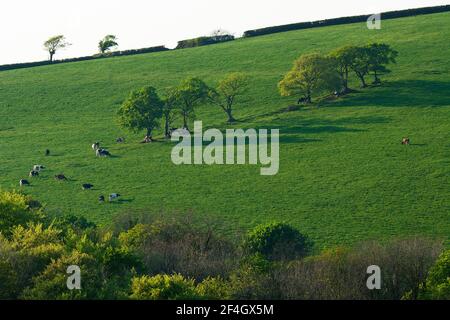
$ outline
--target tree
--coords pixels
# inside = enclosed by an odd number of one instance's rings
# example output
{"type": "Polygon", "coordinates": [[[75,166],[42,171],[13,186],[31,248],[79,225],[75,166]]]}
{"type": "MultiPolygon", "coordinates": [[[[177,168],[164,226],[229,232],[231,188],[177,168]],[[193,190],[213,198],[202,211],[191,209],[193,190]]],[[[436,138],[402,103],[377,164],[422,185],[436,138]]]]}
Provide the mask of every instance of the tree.
{"type": "Polygon", "coordinates": [[[183,118],[183,124],[184,128],[188,129],[187,119],[194,116],[194,108],[198,105],[204,103],[207,97],[210,90],[206,84],[201,80],[197,78],[186,78],[180,85],[177,89],[177,99],[180,111],[183,118]]]}
{"type": "Polygon", "coordinates": [[[164,130],[165,136],[166,138],[170,138],[171,134],[170,133],[170,127],[175,117],[175,112],[177,104],[178,94],[178,92],[176,88],[170,87],[165,90],[163,98],[163,103],[164,103],[163,107],[164,125],[164,130]]]}
{"type": "Polygon", "coordinates": [[[307,103],[311,103],[313,93],[317,93],[329,90],[330,91],[336,90],[338,87],[340,82],[338,74],[333,66],[333,61],[331,58],[325,57],[319,54],[314,53],[312,54],[305,54],[295,61],[293,67],[278,84],[279,89],[282,96],[300,95],[304,98],[300,99],[307,103]]]}
{"type": "Polygon", "coordinates": [[[344,93],[349,92],[348,82],[349,76],[349,72],[354,58],[352,54],[353,52],[353,46],[345,46],[335,50],[330,53],[330,57],[335,61],[336,67],[341,79],[342,87],[344,93]]]}
{"type": "Polygon", "coordinates": [[[53,58],[56,53],[57,50],[65,48],[71,45],[72,44],[68,43],[63,35],[60,35],[49,38],[44,44],[45,49],[49,52],[49,60],[53,62],[53,58]]]}
{"type": "Polygon", "coordinates": [[[107,35],[99,42],[98,47],[101,54],[102,52],[102,54],[112,49],[113,48],[118,46],[117,39],[115,35],[107,35]]]}
{"type": "Polygon", "coordinates": [[[367,50],[369,58],[368,63],[368,70],[373,73],[374,77],[374,83],[377,84],[381,82],[378,75],[383,74],[392,72],[385,66],[390,63],[396,63],[396,57],[398,56],[398,52],[392,49],[388,44],[380,43],[372,43],[367,46],[367,50]]]}
{"type": "Polygon", "coordinates": [[[232,112],[236,97],[242,94],[246,91],[248,84],[248,78],[245,74],[241,73],[231,73],[224,77],[219,83],[216,89],[211,89],[209,94],[209,98],[211,102],[217,105],[222,108],[225,113],[227,114],[229,123],[236,121],[233,116],[232,112]]]}
{"type": "Polygon", "coordinates": [[[359,79],[363,88],[368,87],[365,80],[365,76],[369,73],[370,60],[370,56],[369,51],[367,47],[357,47],[355,46],[348,49],[348,54],[350,55],[352,63],[351,63],[350,67],[354,72],[359,79]]]}
{"type": "Polygon", "coordinates": [[[440,256],[433,267],[430,270],[426,281],[421,287],[419,293],[419,299],[446,300],[450,300],[450,250],[445,250],[440,256]]]}
{"type": "Polygon", "coordinates": [[[248,233],[244,246],[252,254],[260,254],[265,258],[270,260],[289,259],[294,259],[299,257],[303,257],[310,252],[312,245],[311,241],[297,230],[291,226],[285,223],[279,223],[275,222],[257,226],[248,233]]]}
{"type": "Polygon", "coordinates": [[[146,135],[144,142],[152,142],[152,131],[159,126],[159,119],[161,118],[162,114],[163,103],[157,94],[155,88],[149,86],[138,90],[133,91],[125,102],[123,103],[118,112],[118,119],[119,123],[122,127],[127,128],[135,132],[138,132],[142,130],[146,130],[146,135]]]}

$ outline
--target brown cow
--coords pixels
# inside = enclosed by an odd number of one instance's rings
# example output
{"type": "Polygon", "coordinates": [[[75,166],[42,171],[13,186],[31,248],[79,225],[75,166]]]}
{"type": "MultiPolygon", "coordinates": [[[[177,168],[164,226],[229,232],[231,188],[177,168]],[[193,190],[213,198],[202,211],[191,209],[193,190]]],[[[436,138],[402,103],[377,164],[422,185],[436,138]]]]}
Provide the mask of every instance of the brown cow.
{"type": "Polygon", "coordinates": [[[410,145],[410,139],[406,137],[407,138],[403,138],[401,144],[404,145],[410,145]]]}

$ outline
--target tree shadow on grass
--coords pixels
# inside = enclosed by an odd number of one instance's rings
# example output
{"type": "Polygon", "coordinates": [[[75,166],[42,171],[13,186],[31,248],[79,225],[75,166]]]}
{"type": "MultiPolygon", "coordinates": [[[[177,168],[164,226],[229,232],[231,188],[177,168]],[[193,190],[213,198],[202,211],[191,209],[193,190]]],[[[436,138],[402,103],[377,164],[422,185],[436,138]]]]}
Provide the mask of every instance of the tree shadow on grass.
{"type": "Polygon", "coordinates": [[[344,117],[336,119],[305,118],[281,119],[277,121],[273,121],[268,125],[262,125],[255,129],[280,129],[280,142],[285,143],[296,143],[315,142],[322,141],[322,139],[310,138],[303,137],[300,135],[320,134],[357,133],[364,132],[368,129],[360,128],[354,128],[354,126],[388,123],[390,119],[384,116],[358,116],[354,117],[344,117]]]}
{"type": "Polygon", "coordinates": [[[450,105],[450,82],[440,81],[416,80],[402,80],[400,81],[386,82],[379,86],[367,89],[363,92],[359,94],[353,94],[346,96],[342,99],[328,104],[327,107],[335,107],[344,106],[348,107],[357,106],[399,107],[438,107],[450,105]]]}

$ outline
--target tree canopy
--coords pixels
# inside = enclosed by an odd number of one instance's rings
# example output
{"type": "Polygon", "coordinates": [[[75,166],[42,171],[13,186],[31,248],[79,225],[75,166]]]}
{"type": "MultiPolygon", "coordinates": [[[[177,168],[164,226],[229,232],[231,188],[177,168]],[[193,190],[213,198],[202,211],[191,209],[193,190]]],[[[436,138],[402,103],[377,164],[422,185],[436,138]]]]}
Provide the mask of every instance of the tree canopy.
{"type": "Polygon", "coordinates": [[[99,42],[98,46],[100,53],[104,53],[111,50],[113,48],[118,46],[117,39],[118,38],[114,35],[107,35],[99,42]]]}
{"type": "Polygon", "coordinates": [[[65,48],[71,45],[71,44],[67,42],[65,37],[62,35],[58,35],[48,39],[44,44],[44,48],[49,52],[49,60],[53,62],[53,58],[57,51],[57,50],[65,48]]]}
{"type": "Polygon", "coordinates": [[[215,104],[222,108],[223,111],[227,114],[229,123],[234,122],[235,120],[232,114],[234,104],[235,104],[236,97],[242,94],[247,90],[248,86],[248,77],[246,74],[238,72],[227,74],[222,80],[221,80],[215,89],[211,89],[209,95],[210,101],[215,104]]]}
{"type": "Polygon", "coordinates": [[[316,53],[303,55],[295,61],[293,67],[279,83],[278,87],[282,96],[300,95],[307,104],[311,102],[313,93],[319,93],[325,91],[329,91],[336,90],[339,86],[340,80],[332,59],[316,53]]]}
{"type": "Polygon", "coordinates": [[[159,127],[159,120],[162,116],[163,102],[158,95],[155,88],[150,86],[148,86],[141,89],[133,91],[125,102],[123,103],[118,112],[118,121],[121,126],[129,129],[135,132],[138,132],[142,130],[146,130],[146,140],[151,141],[153,129],[159,127]]]}

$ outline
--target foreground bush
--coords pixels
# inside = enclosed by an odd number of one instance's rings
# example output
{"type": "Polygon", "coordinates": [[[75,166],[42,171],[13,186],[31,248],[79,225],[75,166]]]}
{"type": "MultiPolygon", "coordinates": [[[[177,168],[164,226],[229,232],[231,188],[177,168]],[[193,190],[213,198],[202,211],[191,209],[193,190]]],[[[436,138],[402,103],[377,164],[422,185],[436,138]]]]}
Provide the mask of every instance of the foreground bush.
{"type": "Polygon", "coordinates": [[[12,227],[20,225],[23,226],[30,222],[36,221],[42,218],[42,213],[39,208],[39,205],[29,197],[17,192],[0,192],[0,233],[6,236],[10,235],[12,227]]]}
{"type": "Polygon", "coordinates": [[[150,300],[167,300],[186,299],[190,300],[199,298],[199,296],[196,292],[195,283],[193,279],[187,279],[179,274],[172,275],[157,275],[153,277],[145,276],[133,278],[131,288],[132,290],[131,299],[150,300]]]}
{"type": "Polygon", "coordinates": [[[438,241],[421,238],[397,240],[386,243],[371,242],[351,248],[335,248],[310,257],[312,245],[308,238],[286,223],[272,223],[259,226],[249,232],[244,242],[244,249],[216,234],[212,228],[193,222],[192,217],[155,219],[150,219],[148,215],[141,220],[125,219],[115,233],[98,228],[88,221],[74,217],[52,219],[44,217],[30,199],[22,195],[13,193],[6,195],[2,193],[2,215],[9,219],[0,235],[0,299],[250,299],[449,299],[450,257],[449,250],[442,254],[442,244],[438,241]],[[381,268],[381,290],[369,290],[366,285],[367,269],[372,264],[381,268]],[[67,290],[67,268],[72,265],[80,266],[81,275],[81,290],[67,290]]]}
{"type": "Polygon", "coordinates": [[[435,265],[431,268],[426,281],[421,287],[419,294],[420,299],[446,300],[450,300],[450,249],[441,254],[435,265]]]}

